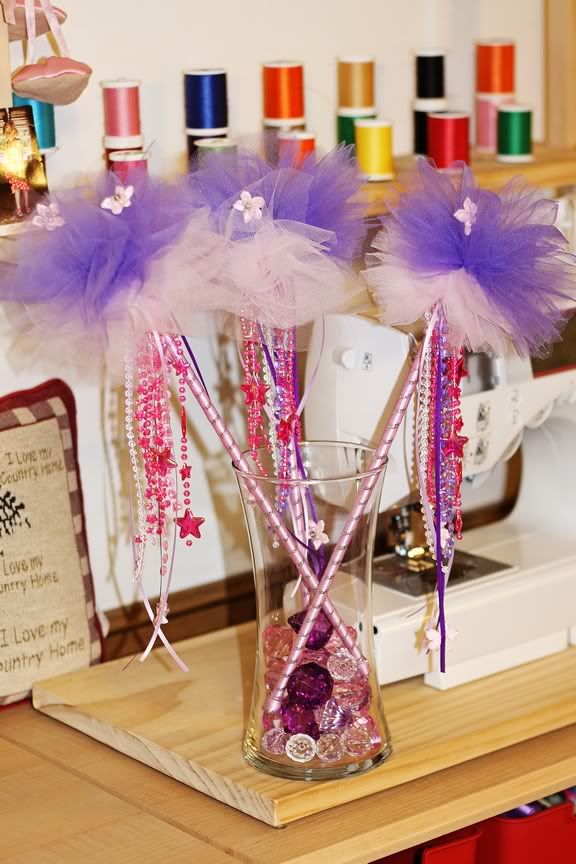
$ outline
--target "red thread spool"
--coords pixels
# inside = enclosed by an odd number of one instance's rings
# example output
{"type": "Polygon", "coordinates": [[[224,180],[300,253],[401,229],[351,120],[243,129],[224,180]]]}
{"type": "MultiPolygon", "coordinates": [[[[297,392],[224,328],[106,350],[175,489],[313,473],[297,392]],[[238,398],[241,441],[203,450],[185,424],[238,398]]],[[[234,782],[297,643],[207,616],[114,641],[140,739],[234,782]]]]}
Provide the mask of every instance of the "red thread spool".
{"type": "Polygon", "coordinates": [[[469,144],[469,115],[462,113],[446,112],[428,114],[427,136],[428,140],[428,155],[435,163],[438,168],[445,168],[455,161],[461,161],[469,164],[470,159],[469,144]]]}
{"type": "Polygon", "coordinates": [[[111,169],[123,183],[127,183],[130,178],[135,175],[141,176],[148,173],[148,164],[149,154],[145,152],[129,151],[115,151],[109,155],[111,169]]]}
{"type": "Polygon", "coordinates": [[[140,81],[118,79],[120,80],[100,82],[103,90],[105,132],[104,145],[106,149],[112,149],[135,148],[143,146],[144,141],[141,130],[139,90],[140,81]]]}
{"type": "Polygon", "coordinates": [[[314,152],[316,143],[316,137],[314,133],[302,131],[278,132],[278,138],[279,156],[282,160],[291,164],[298,168],[309,155],[314,152]]]}
{"type": "Polygon", "coordinates": [[[507,39],[476,42],[476,90],[480,93],[515,93],[515,44],[507,39]]]}
{"type": "Polygon", "coordinates": [[[263,111],[264,125],[274,127],[291,127],[305,124],[304,97],[304,69],[301,63],[289,61],[278,61],[264,64],[262,68],[263,92],[263,111]]]}

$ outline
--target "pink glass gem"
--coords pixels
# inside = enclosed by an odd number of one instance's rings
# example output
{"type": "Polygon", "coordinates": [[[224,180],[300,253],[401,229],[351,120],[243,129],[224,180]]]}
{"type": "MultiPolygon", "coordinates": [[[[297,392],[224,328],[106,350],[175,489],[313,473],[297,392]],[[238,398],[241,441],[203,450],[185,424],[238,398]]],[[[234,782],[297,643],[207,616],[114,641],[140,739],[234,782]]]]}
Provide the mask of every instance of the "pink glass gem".
{"type": "Polygon", "coordinates": [[[381,741],[380,733],[376,723],[373,718],[368,715],[362,715],[355,717],[352,725],[356,728],[365,729],[370,736],[371,742],[373,746],[379,745],[381,741]]]}
{"type": "Polygon", "coordinates": [[[280,714],[267,712],[263,712],[262,717],[262,726],[266,731],[276,727],[282,727],[283,722],[282,718],[280,714]]]}
{"type": "Polygon", "coordinates": [[[332,693],[334,683],[329,671],[313,661],[296,668],[287,681],[286,691],[290,702],[312,709],[319,707],[326,702],[332,693]]]}
{"type": "Polygon", "coordinates": [[[340,736],[332,733],[329,733],[321,736],[316,745],[317,755],[322,761],[331,762],[335,762],[341,759],[344,755],[344,748],[340,736]]]}
{"type": "Polygon", "coordinates": [[[356,674],[350,681],[336,683],[333,692],[334,697],[342,707],[346,708],[353,711],[358,711],[366,707],[370,703],[371,697],[371,691],[368,679],[360,674],[356,674]]]}
{"type": "Polygon", "coordinates": [[[281,729],[277,728],[273,728],[263,734],[261,741],[261,745],[264,750],[275,755],[282,755],[285,753],[285,749],[289,736],[281,729]]]}
{"type": "Polygon", "coordinates": [[[347,729],[342,733],[341,739],[345,752],[354,757],[359,757],[363,756],[370,751],[373,747],[370,734],[366,729],[353,726],[347,729]]]}
{"type": "Polygon", "coordinates": [[[332,654],[328,662],[328,669],[335,681],[348,681],[353,678],[357,671],[357,661],[350,655],[345,653],[332,654]]]}
{"type": "Polygon", "coordinates": [[[264,650],[267,657],[277,658],[283,660],[287,659],[291,651],[293,640],[293,632],[290,627],[271,625],[266,628],[263,634],[264,650]]]}
{"type": "MultiPolygon", "coordinates": [[[[317,650],[323,647],[328,642],[332,635],[333,631],[333,627],[326,615],[321,611],[317,618],[316,622],[306,641],[306,648],[313,650],[317,650]]],[[[307,610],[304,610],[288,618],[288,622],[295,632],[299,632],[305,617],[307,610]]]]}
{"type": "Polygon", "coordinates": [[[330,732],[344,728],[352,723],[352,712],[342,707],[334,698],[330,698],[325,705],[314,712],[321,732],[330,732]]]}
{"type": "MultiPolygon", "coordinates": [[[[325,649],[328,653],[333,654],[341,652],[344,650],[344,646],[340,637],[335,630],[325,646],[325,649]]],[[[355,628],[351,626],[347,626],[346,629],[348,636],[354,643],[357,641],[357,632],[355,628]]]]}
{"type": "Polygon", "coordinates": [[[313,738],[305,734],[296,734],[289,738],[285,746],[285,753],[293,761],[304,763],[311,761],[316,754],[316,744],[313,738]]]}
{"type": "Polygon", "coordinates": [[[284,730],[292,734],[299,733],[304,733],[316,739],[320,734],[318,724],[314,712],[297,704],[286,704],[282,707],[281,711],[284,730]]]}
{"type": "Polygon", "coordinates": [[[306,649],[303,651],[298,665],[303,665],[311,662],[315,662],[324,667],[327,667],[328,660],[330,655],[323,649],[317,651],[313,651],[306,649]]]}

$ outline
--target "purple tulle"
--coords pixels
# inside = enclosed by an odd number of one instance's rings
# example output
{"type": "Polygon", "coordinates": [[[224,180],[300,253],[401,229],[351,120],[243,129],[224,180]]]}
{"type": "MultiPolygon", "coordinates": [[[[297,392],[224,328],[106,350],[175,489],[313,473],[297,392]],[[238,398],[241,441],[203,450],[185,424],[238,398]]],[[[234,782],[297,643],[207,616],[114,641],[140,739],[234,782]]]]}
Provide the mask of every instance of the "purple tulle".
{"type": "Polygon", "coordinates": [[[108,304],[120,294],[137,289],[143,284],[148,263],[164,249],[174,243],[186,226],[189,215],[188,200],[182,189],[144,177],[135,176],[130,182],[135,188],[131,204],[116,215],[101,207],[101,202],[113,193],[120,181],[111,173],[99,179],[94,188],[81,188],[51,198],[57,202],[66,224],[50,232],[32,227],[19,243],[19,265],[0,282],[0,299],[32,303],[59,302],[64,312],[68,305],[80,304],[86,323],[99,320],[108,304]]]}
{"type": "Polygon", "coordinates": [[[475,350],[503,351],[510,340],[520,353],[541,355],[558,336],[568,311],[576,302],[576,270],[564,237],[554,225],[558,206],[516,178],[497,194],[477,187],[472,171],[467,166],[456,165],[447,173],[440,172],[422,158],[418,163],[415,178],[389,216],[383,219],[383,229],[376,238],[367,275],[386,324],[411,323],[437,302],[442,303],[447,321],[450,342],[475,350]],[[467,200],[477,208],[468,227],[454,215],[465,206],[467,200]]]}
{"type": "Polygon", "coordinates": [[[216,228],[234,240],[253,235],[258,228],[257,222],[244,223],[235,219],[231,225],[230,214],[231,208],[243,190],[265,199],[267,215],[275,222],[305,235],[307,228],[320,229],[325,233],[324,248],[327,253],[344,261],[352,260],[360,251],[367,231],[362,206],[356,199],[361,187],[361,180],[350,148],[341,146],[320,158],[312,153],[297,170],[285,161],[273,166],[254,152],[243,150],[233,153],[219,153],[209,154],[200,168],[189,175],[188,187],[191,207],[198,208],[208,206],[213,216],[216,228]]]}
{"type": "Polygon", "coordinates": [[[186,302],[190,291],[157,278],[164,256],[178,244],[184,232],[195,239],[188,258],[188,277],[191,282],[209,281],[218,262],[217,241],[208,225],[208,213],[190,212],[189,196],[182,184],[174,185],[135,175],[126,184],[135,187],[129,205],[116,214],[100,206],[121,184],[116,175],[110,174],[98,180],[93,187],[77,189],[51,197],[50,204],[57,203],[63,223],[51,230],[33,225],[19,240],[17,265],[5,265],[0,274],[0,301],[4,301],[14,332],[15,362],[31,364],[38,360],[46,366],[70,367],[84,371],[100,370],[105,363],[114,373],[122,368],[125,348],[133,347],[148,330],[170,331],[174,329],[173,316],[181,304],[186,302]]]}

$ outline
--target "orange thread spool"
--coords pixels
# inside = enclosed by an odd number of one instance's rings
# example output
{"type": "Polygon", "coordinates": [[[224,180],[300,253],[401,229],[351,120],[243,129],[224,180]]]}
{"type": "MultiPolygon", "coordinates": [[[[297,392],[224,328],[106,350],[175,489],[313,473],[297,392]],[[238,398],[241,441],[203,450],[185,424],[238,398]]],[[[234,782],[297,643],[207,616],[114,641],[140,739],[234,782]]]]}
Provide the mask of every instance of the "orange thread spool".
{"type": "Polygon", "coordinates": [[[476,42],[476,90],[480,93],[515,93],[515,44],[508,40],[493,40],[476,42]]]}
{"type": "Polygon", "coordinates": [[[280,159],[299,168],[306,158],[315,151],[316,137],[314,133],[302,131],[278,132],[278,137],[279,153],[280,159]]]}
{"type": "Polygon", "coordinates": [[[304,69],[301,63],[289,61],[278,61],[264,64],[262,68],[263,86],[263,114],[265,126],[282,127],[287,127],[303,125],[305,121],[304,113],[304,69]]]}

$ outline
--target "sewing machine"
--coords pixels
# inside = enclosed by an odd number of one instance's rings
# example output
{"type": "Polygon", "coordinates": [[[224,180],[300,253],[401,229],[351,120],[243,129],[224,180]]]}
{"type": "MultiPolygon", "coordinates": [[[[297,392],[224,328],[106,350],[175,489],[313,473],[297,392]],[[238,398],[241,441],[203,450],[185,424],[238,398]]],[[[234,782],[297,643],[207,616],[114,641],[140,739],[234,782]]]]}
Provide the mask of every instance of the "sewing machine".
{"type": "MultiPolygon", "coordinates": [[[[503,464],[522,445],[522,477],[518,498],[511,514],[497,523],[467,531],[457,546],[458,551],[447,590],[446,609],[449,626],[458,632],[450,647],[445,675],[439,672],[437,654],[420,651],[423,627],[428,617],[436,577],[428,556],[410,547],[410,532],[401,531],[396,553],[374,559],[373,616],[378,670],[381,684],[423,674],[425,683],[441,690],[557,652],[576,642],[576,368],[534,377],[530,362],[511,355],[504,358],[473,354],[468,360],[469,378],[463,382],[463,432],[469,439],[464,458],[463,511],[479,506],[490,487],[502,487],[503,464]]],[[[307,439],[352,441],[365,444],[378,439],[410,362],[414,341],[412,336],[359,317],[333,315],[316,326],[307,365],[307,376],[315,375],[314,390],[323,397],[310,400],[304,413],[307,439]]],[[[393,445],[384,482],[381,511],[395,509],[397,526],[405,517],[405,506],[418,500],[414,458],[414,411],[412,405],[393,445]]],[[[340,586],[330,595],[339,608],[354,608],[346,594],[353,587],[340,586]]]]}

